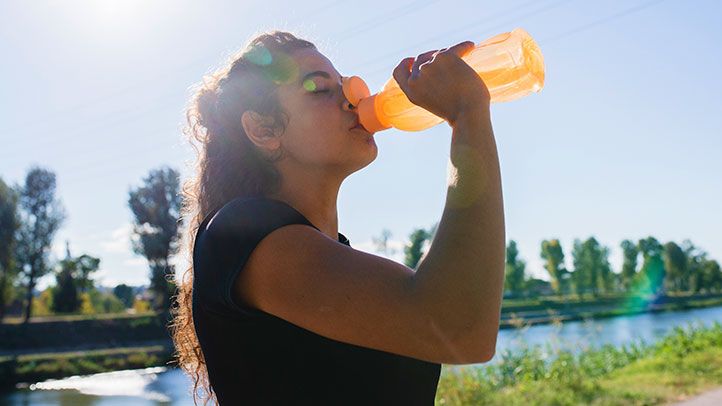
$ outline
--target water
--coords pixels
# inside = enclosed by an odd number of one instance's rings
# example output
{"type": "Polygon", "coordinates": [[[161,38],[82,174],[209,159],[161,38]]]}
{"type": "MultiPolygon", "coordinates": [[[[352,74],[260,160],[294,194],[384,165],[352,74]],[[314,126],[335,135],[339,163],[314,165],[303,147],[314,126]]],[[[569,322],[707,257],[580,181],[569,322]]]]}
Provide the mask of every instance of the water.
{"type": "MultiPolygon", "coordinates": [[[[17,390],[0,398],[0,405],[16,406],[25,405],[111,406],[132,404],[140,406],[151,405],[167,405],[182,406],[193,405],[189,390],[191,382],[180,370],[158,367],[138,370],[121,371],[47,381],[34,384],[30,388],[17,390]]],[[[550,343],[558,347],[577,350],[591,346],[610,344],[617,346],[643,340],[649,344],[678,326],[687,326],[690,322],[710,325],[716,321],[722,322],[722,307],[625,316],[588,322],[582,321],[567,322],[560,326],[548,325],[536,325],[524,330],[501,330],[497,342],[497,354],[491,362],[495,362],[504,350],[512,350],[522,345],[543,345],[550,343]]]]}

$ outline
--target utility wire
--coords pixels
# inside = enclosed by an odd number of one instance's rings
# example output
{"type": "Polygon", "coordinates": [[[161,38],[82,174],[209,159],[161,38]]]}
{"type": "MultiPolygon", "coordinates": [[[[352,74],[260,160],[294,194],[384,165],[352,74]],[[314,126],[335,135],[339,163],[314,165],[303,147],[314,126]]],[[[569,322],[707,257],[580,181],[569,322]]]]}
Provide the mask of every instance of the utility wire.
{"type": "MultiPolygon", "coordinates": [[[[649,8],[666,0],[654,0],[610,15],[565,32],[543,39],[543,44],[548,44],[553,42],[576,34],[625,16],[649,8]]],[[[570,0],[562,0],[524,14],[513,21],[525,18],[529,18],[542,13],[570,0]]],[[[478,25],[478,22],[460,28],[452,30],[429,39],[425,40],[425,42],[439,38],[450,33],[460,32],[472,26],[478,25]]],[[[510,13],[508,9],[489,18],[490,20],[510,13]]],[[[488,28],[485,32],[496,29],[497,27],[509,24],[507,23],[488,28]]],[[[134,166],[134,164],[129,164],[122,168],[128,169],[134,166]]],[[[410,49],[417,46],[418,44],[411,47],[405,47],[402,51],[410,49]]],[[[525,2],[521,7],[534,3],[535,2],[525,2]]],[[[134,153],[122,154],[128,157],[135,155],[134,153]]],[[[101,160],[102,163],[109,163],[109,159],[101,160]]],[[[137,116],[144,115],[149,112],[143,112],[137,116]]],[[[113,170],[120,169],[116,166],[113,166],[113,170]]],[[[105,165],[99,165],[95,168],[101,168],[105,165]]],[[[116,159],[118,155],[113,154],[116,159]]],[[[398,51],[393,54],[398,54],[398,51]]]]}

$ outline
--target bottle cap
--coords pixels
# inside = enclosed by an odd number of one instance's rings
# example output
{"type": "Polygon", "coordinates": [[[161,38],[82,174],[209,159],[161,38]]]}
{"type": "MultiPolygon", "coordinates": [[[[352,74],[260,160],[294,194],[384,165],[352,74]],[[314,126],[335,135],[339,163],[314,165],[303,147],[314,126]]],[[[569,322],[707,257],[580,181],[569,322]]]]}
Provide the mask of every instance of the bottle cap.
{"type": "Polygon", "coordinates": [[[349,102],[355,107],[358,107],[360,100],[370,96],[370,91],[366,83],[358,76],[353,76],[349,77],[342,77],[342,86],[344,95],[349,102]]]}

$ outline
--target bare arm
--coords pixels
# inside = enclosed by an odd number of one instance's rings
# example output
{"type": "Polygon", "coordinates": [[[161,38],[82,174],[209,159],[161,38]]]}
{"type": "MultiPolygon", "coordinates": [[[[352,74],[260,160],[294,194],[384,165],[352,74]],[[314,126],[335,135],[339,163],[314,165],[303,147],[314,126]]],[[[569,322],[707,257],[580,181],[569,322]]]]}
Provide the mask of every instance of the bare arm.
{"type": "Polygon", "coordinates": [[[435,236],[428,252],[418,265],[414,283],[415,294],[431,314],[446,322],[446,329],[461,333],[459,345],[470,347],[459,350],[465,353],[480,354],[476,357],[481,360],[490,358],[493,354],[498,330],[503,286],[505,254],[505,231],[502,192],[499,163],[488,108],[481,107],[474,110],[461,113],[451,125],[453,129],[448,175],[448,188],[445,208],[435,236]]]}

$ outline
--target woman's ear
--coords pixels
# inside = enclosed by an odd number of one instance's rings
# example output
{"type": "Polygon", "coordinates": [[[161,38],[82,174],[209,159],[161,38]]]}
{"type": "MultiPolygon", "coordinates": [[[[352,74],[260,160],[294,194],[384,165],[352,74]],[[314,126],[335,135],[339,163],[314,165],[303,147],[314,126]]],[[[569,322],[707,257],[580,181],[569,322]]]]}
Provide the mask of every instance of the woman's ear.
{"type": "Polygon", "coordinates": [[[276,151],[280,146],[280,138],[276,136],[273,117],[263,115],[251,110],[247,110],[242,115],[241,120],[244,131],[250,140],[258,147],[270,153],[276,151]]]}

